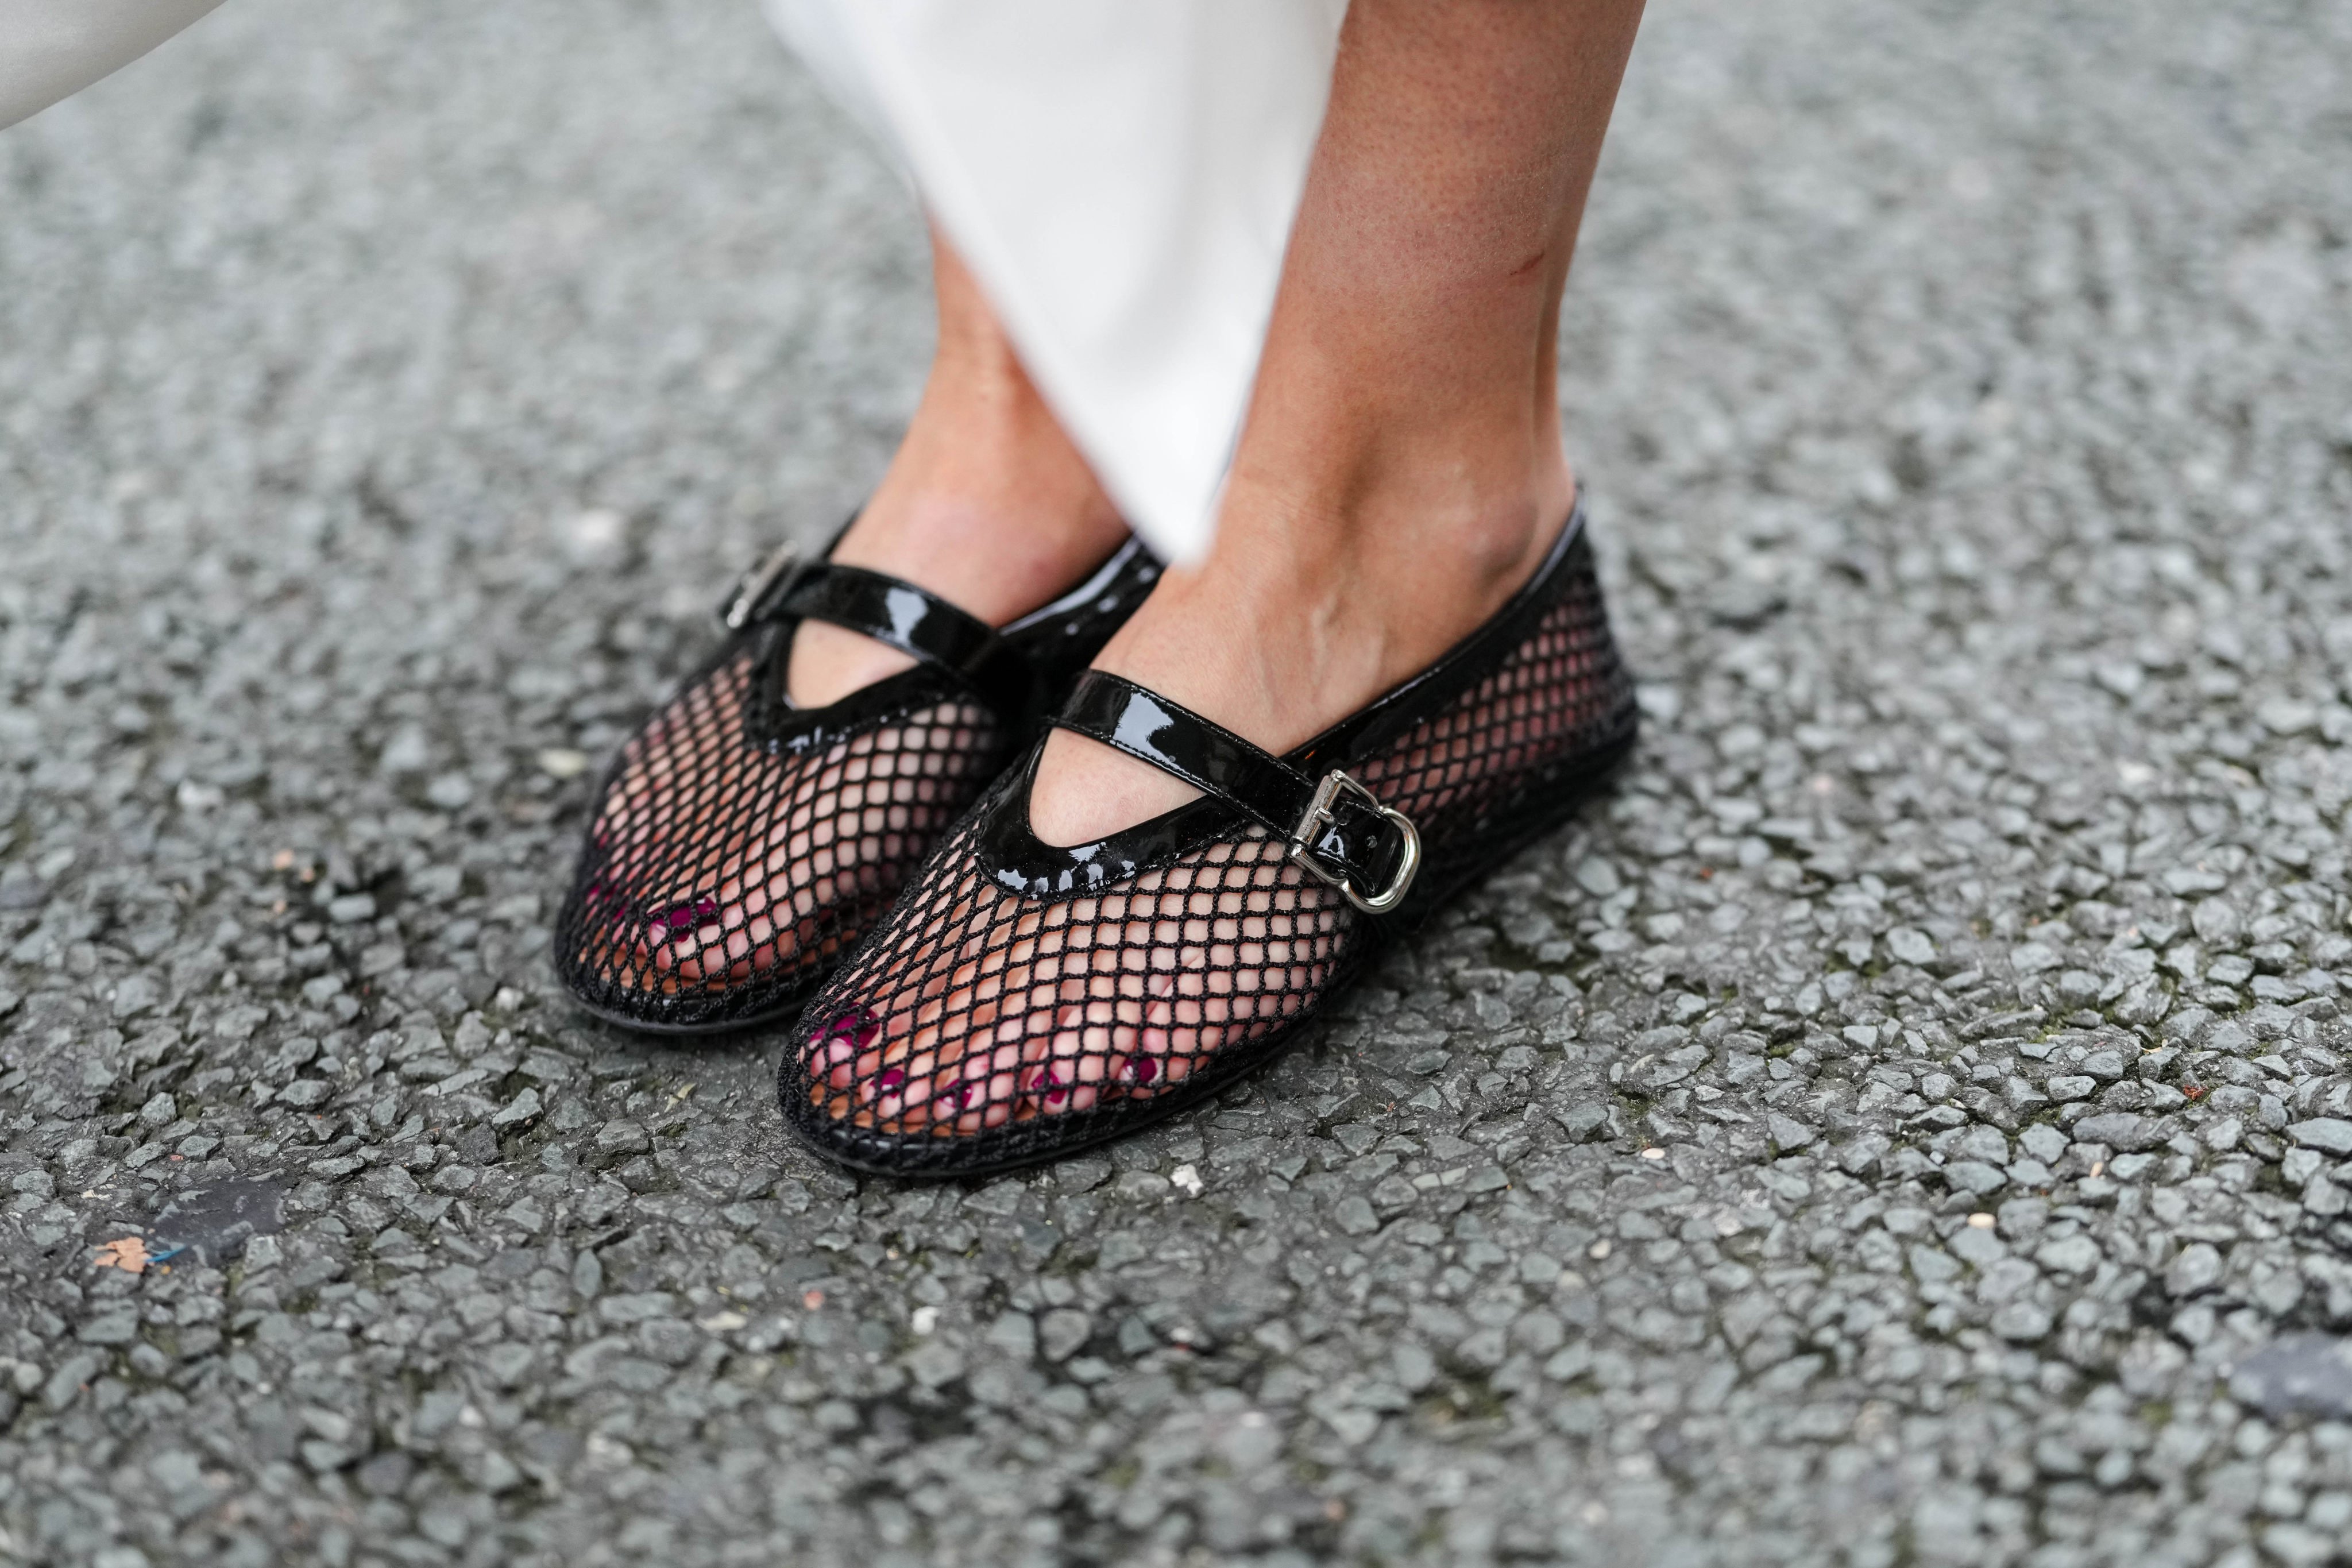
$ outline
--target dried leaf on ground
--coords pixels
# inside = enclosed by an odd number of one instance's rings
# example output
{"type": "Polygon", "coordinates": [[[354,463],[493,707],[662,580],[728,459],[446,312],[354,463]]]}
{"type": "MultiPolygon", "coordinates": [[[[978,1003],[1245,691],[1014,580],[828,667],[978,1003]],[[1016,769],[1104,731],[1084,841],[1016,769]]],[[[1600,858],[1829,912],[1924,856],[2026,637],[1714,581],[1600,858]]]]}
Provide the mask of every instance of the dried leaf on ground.
{"type": "Polygon", "coordinates": [[[98,1247],[91,1264],[92,1268],[116,1268],[135,1275],[143,1273],[150,1260],[144,1239],[137,1236],[126,1236],[108,1242],[98,1247]]]}

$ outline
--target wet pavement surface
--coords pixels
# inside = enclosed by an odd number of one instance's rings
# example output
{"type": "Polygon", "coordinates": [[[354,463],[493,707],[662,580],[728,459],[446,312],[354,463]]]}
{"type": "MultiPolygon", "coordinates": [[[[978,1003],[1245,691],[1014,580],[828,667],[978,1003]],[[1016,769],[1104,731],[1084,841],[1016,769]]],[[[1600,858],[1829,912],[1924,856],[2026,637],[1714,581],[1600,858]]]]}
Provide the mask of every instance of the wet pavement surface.
{"type": "Polygon", "coordinates": [[[2327,1564],[2352,1562],[2352,6],[1684,5],[1654,15],[1636,59],[1568,305],[1563,388],[1649,727],[1617,789],[1397,952],[1307,1045],[1224,1101],[1088,1158],[970,1187],[843,1177],[788,1144],[772,1100],[772,1037],[677,1049],[584,1023],[552,988],[545,931],[601,759],[713,637],[709,607],[780,532],[817,537],[874,478],[919,385],[929,333],[919,229],[902,187],[815,98],[747,5],[605,0],[328,8],[240,0],[158,55],[0,141],[0,1563],[963,1563],[2327,1564]]]}

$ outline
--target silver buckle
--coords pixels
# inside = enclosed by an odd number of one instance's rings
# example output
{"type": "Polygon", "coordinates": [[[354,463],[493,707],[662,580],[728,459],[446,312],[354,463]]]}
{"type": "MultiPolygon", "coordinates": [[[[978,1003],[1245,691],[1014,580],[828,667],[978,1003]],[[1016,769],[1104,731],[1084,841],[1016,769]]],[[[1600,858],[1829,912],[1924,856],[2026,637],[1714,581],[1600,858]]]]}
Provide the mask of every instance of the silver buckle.
{"type": "Polygon", "coordinates": [[[738,631],[749,621],[753,612],[765,601],[777,584],[799,564],[799,551],[793,543],[787,542],[780,546],[740,581],[738,591],[720,615],[726,629],[738,631]]]}
{"type": "Polygon", "coordinates": [[[1341,893],[1359,909],[1372,915],[1388,912],[1400,903],[1412,883],[1421,861],[1421,846],[1416,827],[1404,815],[1384,805],[1366,786],[1341,770],[1333,770],[1321,781],[1308,806],[1289,837],[1288,858],[1341,893]],[[1334,874],[1318,863],[1308,847],[1319,828],[1333,821],[1333,805],[1342,790],[1352,792],[1367,805],[1397,826],[1403,836],[1403,853],[1391,886],[1370,898],[1358,890],[1345,873],[1334,874]]]}

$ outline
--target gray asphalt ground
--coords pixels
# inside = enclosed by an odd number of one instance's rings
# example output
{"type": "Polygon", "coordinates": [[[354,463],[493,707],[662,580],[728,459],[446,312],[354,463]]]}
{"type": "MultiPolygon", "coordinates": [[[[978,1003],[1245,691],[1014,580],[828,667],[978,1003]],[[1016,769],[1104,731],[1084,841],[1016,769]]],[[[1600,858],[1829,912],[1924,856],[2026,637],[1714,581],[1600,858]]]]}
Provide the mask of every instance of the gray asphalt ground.
{"type": "Polygon", "coordinates": [[[1651,725],[1621,787],[1392,959],[1309,1046],[1223,1102],[1091,1158],[982,1185],[919,1189],[835,1175],[785,1142],[771,1096],[774,1038],[672,1049],[583,1023],[551,985],[545,929],[600,761],[713,635],[708,606],[780,531],[814,538],[870,483],[919,385],[929,325],[911,205],[740,4],[597,0],[325,6],[241,0],[161,53],[0,140],[0,1561],[68,1563],[912,1563],[2286,1564],[2352,1563],[2352,965],[2346,835],[2352,742],[2352,6],[1687,1],[1657,9],[1637,54],[1567,310],[1566,401],[1651,725]]]}

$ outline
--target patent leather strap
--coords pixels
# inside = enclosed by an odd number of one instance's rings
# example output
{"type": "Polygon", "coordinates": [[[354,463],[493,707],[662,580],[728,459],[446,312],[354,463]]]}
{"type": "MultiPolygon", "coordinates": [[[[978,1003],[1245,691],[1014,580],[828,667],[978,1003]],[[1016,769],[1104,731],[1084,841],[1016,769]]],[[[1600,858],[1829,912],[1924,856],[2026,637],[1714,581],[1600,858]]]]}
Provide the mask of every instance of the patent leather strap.
{"type": "Polygon", "coordinates": [[[859,567],[816,562],[795,564],[778,574],[746,617],[751,621],[813,619],[860,633],[948,673],[1008,719],[1024,712],[1034,699],[1035,675],[1021,653],[984,622],[937,595],[898,578],[859,567]]]}
{"type": "Polygon", "coordinates": [[[1412,823],[1384,806],[1362,784],[1337,768],[1319,779],[1307,776],[1237,734],[1120,677],[1088,669],[1050,722],[1123,752],[1233,805],[1287,841],[1293,861],[1339,889],[1361,910],[1384,913],[1402,900],[1419,866],[1421,846],[1412,823]]]}

